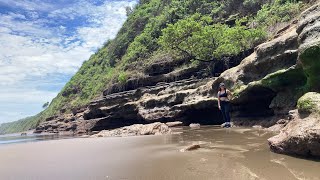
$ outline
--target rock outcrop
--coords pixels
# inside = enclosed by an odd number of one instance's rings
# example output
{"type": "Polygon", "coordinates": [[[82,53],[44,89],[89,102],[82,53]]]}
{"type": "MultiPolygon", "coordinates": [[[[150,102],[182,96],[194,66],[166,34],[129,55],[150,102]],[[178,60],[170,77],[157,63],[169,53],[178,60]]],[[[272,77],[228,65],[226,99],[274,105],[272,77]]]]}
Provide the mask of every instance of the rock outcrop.
{"type": "MultiPolygon", "coordinates": [[[[104,91],[103,97],[92,102],[86,107],[75,110],[72,114],[56,116],[48,119],[37,127],[36,132],[61,132],[65,131],[77,134],[89,134],[94,131],[108,130],[136,124],[148,124],[156,122],[172,122],[178,119],[186,126],[192,123],[209,124],[223,124],[221,113],[217,107],[216,93],[220,82],[224,82],[233,93],[234,97],[231,101],[232,105],[232,113],[234,124],[238,125],[236,120],[245,117],[255,117],[253,118],[280,116],[281,120],[272,120],[271,124],[278,124],[272,129],[287,131],[294,129],[289,135],[299,140],[298,131],[302,129],[308,140],[313,143],[312,139],[317,139],[318,133],[311,125],[316,123],[317,118],[310,118],[303,128],[298,128],[300,121],[296,121],[295,115],[288,118],[289,110],[295,109],[298,99],[305,93],[309,91],[320,92],[320,42],[319,38],[320,16],[319,3],[303,12],[300,19],[279,32],[274,40],[258,45],[252,54],[243,59],[239,65],[225,71],[217,78],[213,77],[207,78],[191,78],[193,73],[199,71],[194,69],[186,69],[181,71],[179,76],[175,75],[170,68],[166,68],[166,63],[159,62],[145,69],[149,76],[139,79],[129,80],[123,90],[115,86],[104,91]]],[[[287,143],[285,139],[270,141],[271,149],[277,152],[290,153],[289,149],[295,147],[282,145],[287,143]]],[[[318,155],[314,150],[310,150],[310,155],[318,155]]],[[[306,142],[302,147],[311,146],[306,142]]],[[[172,63],[183,63],[170,61],[172,63]]],[[[255,123],[246,123],[253,125],[255,123]]],[[[283,132],[280,136],[284,136],[283,132]]]]}
{"type": "Polygon", "coordinates": [[[271,150],[278,153],[282,153],[302,156],[313,157],[320,157],[320,97],[320,93],[308,93],[299,99],[299,106],[298,110],[300,115],[291,121],[281,130],[280,134],[269,139],[268,140],[271,150]]]}
{"type": "MultiPolygon", "coordinates": [[[[63,115],[49,119],[38,126],[35,132],[55,132],[68,131],[77,134],[89,133],[93,131],[98,131],[108,129],[113,129],[134,124],[146,124],[156,122],[171,122],[180,119],[186,126],[192,123],[209,124],[222,124],[223,120],[217,105],[216,93],[220,82],[225,82],[227,86],[234,93],[233,106],[233,115],[234,119],[244,117],[259,117],[272,116],[276,114],[284,114],[295,107],[297,96],[292,89],[297,89],[306,83],[307,79],[303,72],[302,68],[296,68],[296,63],[298,56],[298,34],[296,30],[296,24],[292,24],[286,31],[282,31],[276,39],[257,46],[253,53],[247,57],[237,66],[225,71],[217,79],[216,77],[201,79],[194,78],[181,80],[168,83],[164,82],[159,82],[154,86],[146,86],[127,91],[115,93],[110,93],[114,90],[106,90],[103,97],[90,103],[88,107],[80,109],[69,115],[63,115]]],[[[157,78],[156,75],[151,78],[157,78]]]]}
{"type": "MultiPolygon", "coordinates": [[[[299,117],[295,118],[290,122],[281,130],[280,134],[269,139],[269,144],[272,151],[280,153],[290,154],[303,156],[320,157],[320,94],[316,92],[309,92],[300,98],[297,103],[299,117]]],[[[299,34],[299,64],[307,76],[307,82],[304,88],[307,90],[315,90],[319,92],[320,88],[319,83],[320,73],[320,4],[313,6],[302,13],[297,30],[299,34]]]]}
{"type": "Polygon", "coordinates": [[[36,133],[47,132],[51,132],[56,133],[66,131],[77,134],[86,134],[94,131],[98,131],[108,129],[113,129],[135,124],[146,124],[156,122],[171,122],[179,119],[185,124],[189,124],[193,122],[199,122],[203,124],[222,124],[222,119],[217,106],[217,99],[211,96],[204,96],[199,92],[199,88],[216,78],[209,78],[207,79],[188,79],[180,81],[176,81],[171,83],[159,83],[155,86],[144,87],[129,91],[111,94],[92,102],[84,111],[78,111],[74,114],[63,115],[49,119],[38,126],[35,131],[36,133]]]}
{"type": "Polygon", "coordinates": [[[191,145],[190,145],[180,150],[180,152],[183,152],[196,150],[202,147],[198,144],[193,144],[191,145]]]}
{"type": "Polygon", "coordinates": [[[100,132],[97,134],[90,136],[93,137],[118,137],[131,136],[150,135],[160,135],[169,134],[172,132],[171,131],[167,125],[163,123],[154,123],[145,125],[139,124],[137,124],[120,128],[112,130],[104,130],[100,132]]]}
{"type": "Polygon", "coordinates": [[[299,43],[299,65],[301,65],[308,78],[307,84],[311,91],[320,91],[320,72],[319,74],[320,66],[320,3],[319,3],[304,11],[301,15],[297,30],[299,35],[298,39],[299,43]]]}

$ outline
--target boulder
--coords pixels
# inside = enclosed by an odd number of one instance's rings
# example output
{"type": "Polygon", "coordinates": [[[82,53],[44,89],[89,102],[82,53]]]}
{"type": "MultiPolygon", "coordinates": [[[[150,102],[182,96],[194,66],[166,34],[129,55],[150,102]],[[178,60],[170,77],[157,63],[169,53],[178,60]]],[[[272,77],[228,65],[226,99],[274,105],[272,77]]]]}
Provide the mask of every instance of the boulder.
{"type": "Polygon", "coordinates": [[[306,113],[307,114],[315,113],[320,114],[320,94],[315,92],[309,92],[302,96],[298,101],[297,105],[299,113],[302,114],[306,113]]]}
{"type": "Polygon", "coordinates": [[[191,151],[196,150],[202,147],[198,144],[193,144],[191,145],[190,145],[180,150],[182,152],[191,151]]]}
{"type": "MultiPolygon", "coordinates": [[[[232,122],[230,122],[230,127],[236,127],[234,123],[232,122]]],[[[222,128],[224,128],[225,127],[227,123],[224,123],[219,126],[222,128]]]]}
{"type": "Polygon", "coordinates": [[[269,145],[271,150],[278,153],[297,155],[307,157],[320,157],[320,105],[320,94],[312,92],[306,94],[300,98],[298,102],[298,106],[299,112],[303,112],[300,114],[300,118],[296,118],[289,122],[281,131],[279,135],[272,137],[268,139],[269,145]]]}
{"type": "Polygon", "coordinates": [[[148,124],[145,125],[141,124],[137,124],[120,128],[112,130],[104,130],[96,134],[91,136],[92,137],[118,137],[131,136],[150,135],[158,135],[171,134],[171,131],[167,125],[163,123],[157,122],[156,123],[148,124]]]}
{"type": "Polygon", "coordinates": [[[252,127],[252,128],[257,129],[262,129],[264,128],[260,125],[255,125],[253,126],[252,127]]]}
{"type": "Polygon", "coordinates": [[[188,126],[191,128],[200,128],[200,124],[197,123],[193,123],[188,126]]]}
{"type": "Polygon", "coordinates": [[[169,127],[174,127],[183,125],[183,122],[179,121],[176,121],[172,122],[168,122],[165,124],[169,127]]]}

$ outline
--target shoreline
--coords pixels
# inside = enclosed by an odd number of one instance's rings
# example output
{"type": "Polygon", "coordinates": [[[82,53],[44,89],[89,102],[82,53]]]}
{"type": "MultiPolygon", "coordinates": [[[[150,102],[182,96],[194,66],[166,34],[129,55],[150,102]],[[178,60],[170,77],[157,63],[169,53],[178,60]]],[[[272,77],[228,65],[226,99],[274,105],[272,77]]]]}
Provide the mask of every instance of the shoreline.
{"type": "Polygon", "coordinates": [[[269,151],[266,143],[261,143],[262,140],[266,140],[271,135],[267,132],[261,131],[259,129],[239,128],[224,129],[215,127],[203,127],[199,129],[185,128],[181,130],[181,134],[121,137],[95,138],[82,138],[62,139],[16,144],[12,144],[0,147],[0,179],[75,179],[79,180],[96,179],[140,179],[138,180],[151,179],[212,179],[212,177],[219,177],[227,179],[255,179],[259,178],[272,179],[279,175],[292,178],[291,170],[297,171],[303,164],[310,169],[308,173],[308,177],[313,177],[317,164],[314,162],[273,153],[269,151]],[[201,143],[201,148],[188,152],[182,152],[179,150],[193,143],[201,143]],[[287,167],[278,163],[285,163],[287,167]],[[230,173],[230,168],[235,170],[230,173]],[[263,166],[266,170],[261,171],[263,166]]]}

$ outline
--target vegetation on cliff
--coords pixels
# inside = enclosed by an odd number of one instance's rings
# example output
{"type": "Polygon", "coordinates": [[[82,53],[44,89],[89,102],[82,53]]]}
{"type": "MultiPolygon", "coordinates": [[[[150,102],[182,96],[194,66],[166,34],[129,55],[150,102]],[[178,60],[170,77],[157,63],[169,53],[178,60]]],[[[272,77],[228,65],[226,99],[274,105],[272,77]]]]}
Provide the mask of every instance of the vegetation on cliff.
{"type": "Polygon", "coordinates": [[[12,133],[25,131],[26,130],[32,129],[39,124],[38,123],[38,122],[34,120],[38,117],[34,116],[32,116],[10,123],[5,123],[1,124],[0,129],[0,134],[12,133]]]}
{"type": "Polygon", "coordinates": [[[175,0],[140,0],[118,33],[115,39],[109,40],[94,54],[82,66],[45,110],[37,115],[28,119],[2,125],[0,131],[5,133],[26,130],[34,127],[40,122],[51,116],[61,113],[69,112],[74,108],[83,106],[102,94],[102,91],[116,83],[125,84],[129,79],[148,76],[144,71],[147,65],[151,63],[160,55],[169,57],[175,60],[186,60],[181,66],[187,67],[195,60],[210,61],[218,61],[222,56],[234,55],[251,48],[273,35],[273,30],[269,28],[292,20],[300,12],[304,5],[303,1],[287,0],[220,0],[216,1],[204,0],[187,0],[183,1],[175,0]]]}

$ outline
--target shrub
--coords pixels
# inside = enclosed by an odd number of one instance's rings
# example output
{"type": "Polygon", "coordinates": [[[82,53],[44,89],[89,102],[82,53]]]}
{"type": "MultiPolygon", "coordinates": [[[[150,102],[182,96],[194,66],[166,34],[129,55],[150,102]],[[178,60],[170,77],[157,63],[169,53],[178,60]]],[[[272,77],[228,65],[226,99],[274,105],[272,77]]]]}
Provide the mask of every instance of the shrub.
{"type": "Polygon", "coordinates": [[[127,82],[128,78],[127,73],[125,72],[120,72],[118,77],[118,81],[123,84],[127,82]]]}
{"type": "Polygon", "coordinates": [[[272,26],[277,23],[283,22],[287,22],[295,17],[300,13],[302,5],[302,2],[291,0],[276,0],[272,3],[264,4],[261,9],[262,10],[259,10],[256,17],[255,18],[254,23],[255,21],[258,25],[267,27],[268,26],[272,26]]]}
{"type": "Polygon", "coordinates": [[[232,27],[222,24],[217,24],[209,25],[212,23],[212,19],[208,16],[201,16],[200,14],[196,14],[188,18],[178,21],[177,23],[168,25],[168,27],[162,30],[163,35],[159,39],[159,44],[161,44],[163,48],[168,48],[182,53],[196,60],[203,61],[212,61],[226,55],[233,55],[252,47],[258,42],[262,41],[265,37],[264,31],[260,29],[249,29],[245,26],[241,25],[241,21],[237,21],[236,26],[232,27]]]}

